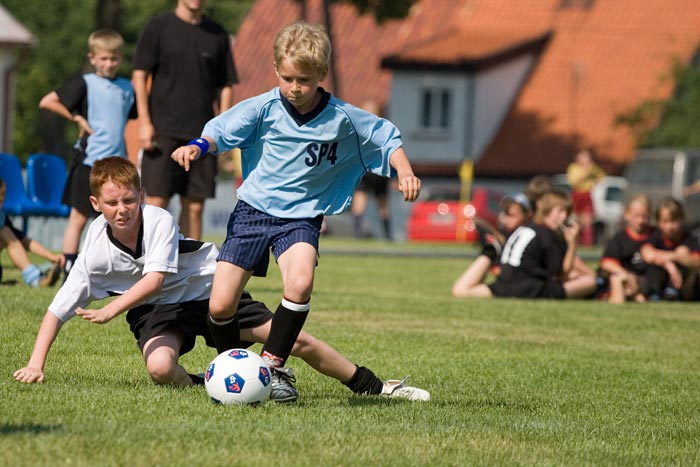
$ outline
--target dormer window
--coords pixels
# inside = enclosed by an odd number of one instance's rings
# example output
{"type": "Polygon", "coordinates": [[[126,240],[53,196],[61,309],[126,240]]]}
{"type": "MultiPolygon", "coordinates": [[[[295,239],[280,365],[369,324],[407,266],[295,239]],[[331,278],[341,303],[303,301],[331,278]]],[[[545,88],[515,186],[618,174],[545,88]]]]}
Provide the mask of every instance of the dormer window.
{"type": "Polygon", "coordinates": [[[451,112],[451,93],[449,89],[443,88],[424,88],[422,92],[420,112],[420,126],[424,129],[444,130],[450,128],[451,124],[450,116],[451,112]]]}

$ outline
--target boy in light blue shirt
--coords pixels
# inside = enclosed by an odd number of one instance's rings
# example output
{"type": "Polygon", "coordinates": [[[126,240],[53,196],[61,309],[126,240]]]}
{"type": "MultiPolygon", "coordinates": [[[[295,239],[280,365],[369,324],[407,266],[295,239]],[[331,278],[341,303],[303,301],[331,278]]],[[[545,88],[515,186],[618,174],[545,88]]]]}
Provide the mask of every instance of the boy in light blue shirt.
{"type": "Polygon", "coordinates": [[[64,281],[77,256],[82,232],[89,218],[97,215],[89,202],[90,192],[89,181],[90,171],[95,161],[111,156],[127,157],[124,139],[124,129],[129,118],[136,118],[136,111],[134,91],[130,81],[117,75],[122,59],[123,38],[117,32],[107,29],[99,29],[88,37],[88,58],[95,72],[78,76],[63,83],[60,87],[44,96],[38,106],[57,114],[78,125],[79,137],[74,147],[74,160],[67,179],[62,202],[72,207],[63,240],[63,251],[65,259],[64,281]]]}
{"type": "Polygon", "coordinates": [[[276,400],[294,401],[299,397],[284,366],[309,311],[321,224],[324,215],[340,214],[350,206],[353,194],[363,175],[369,171],[385,177],[397,174],[399,190],[403,192],[405,201],[413,202],[420,193],[420,180],[415,176],[403,148],[398,129],[390,122],[337,99],[317,85],[327,77],[331,43],[322,27],[299,22],[283,28],[275,39],[274,60],[279,87],[261,95],[244,101],[207,123],[201,137],[176,150],[171,157],[187,170],[191,161],[207,154],[239,148],[242,154],[243,182],[238,191],[238,201],[229,221],[226,238],[219,256],[210,299],[210,327],[216,340],[217,328],[236,327],[236,307],[244,287],[251,275],[266,275],[270,247],[279,265],[284,285],[284,295],[273,319],[269,338],[262,350],[262,355],[272,370],[274,381],[287,383],[276,385],[277,390],[286,393],[274,395],[276,400]]]}

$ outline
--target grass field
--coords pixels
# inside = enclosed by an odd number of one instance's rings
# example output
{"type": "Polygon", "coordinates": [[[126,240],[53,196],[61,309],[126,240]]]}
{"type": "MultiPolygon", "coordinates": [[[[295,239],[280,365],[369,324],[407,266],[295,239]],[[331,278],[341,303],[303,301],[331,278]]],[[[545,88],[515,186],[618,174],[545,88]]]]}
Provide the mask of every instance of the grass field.
{"type": "MultiPolygon", "coordinates": [[[[411,384],[430,390],[433,401],[420,403],[354,396],[344,385],[316,373],[298,359],[289,360],[297,373],[301,399],[293,405],[266,404],[258,408],[217,406],[209,402],[203,388],[177,389],[152,385],[124,318],[101,326],[74,319],[65,326],[46,363],[47,382],[39,386],[16,383],[11,373],[27,362],[43,312],[57,289],[32,290],[20,284],[0,286],[0,394],[0,465],[249,466],[348,466],[595,465],[625,466],[656,465],[700,465],[700,310],[697,304],[670,303],[616,306],[590,301],[455,300],[448,295],[451,284],[468,260],[438,255],[450,250],[441,246],[390,246],[394,254],[418,249],[418,255],[349,255],[346,251],[361,245],[363,250],[380,251],[379,243],[321,242],[343,250],[343,254],[322,251],[311,310],[305,329],[335,346],[355,362],[372,368],[381,378],[400,378],[411,373],[411,384]]],[[[276,308],[280,296],[280,278],[273,266],[267,279],[254,279],[249,287],[254,296],[276,308]]],[[[215,352],[199,343],[195,350],[182,359],[191,371],[203,371],[215,352]]],[[[1,255],[6,279],[19,278],[5,254],[1,255]]]]}

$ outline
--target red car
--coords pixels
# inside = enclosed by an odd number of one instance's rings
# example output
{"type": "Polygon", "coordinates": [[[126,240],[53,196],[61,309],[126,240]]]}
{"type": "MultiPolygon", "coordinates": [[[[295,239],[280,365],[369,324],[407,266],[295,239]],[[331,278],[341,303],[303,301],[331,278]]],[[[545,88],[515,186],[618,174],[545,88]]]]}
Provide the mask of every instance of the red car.
{"type": "Polygon", "coordinates": [[[453,242],[458,241],[472,243],[476,241],[478,236],[475,222],[476,218],[482,219],[497,227],[499,206],[504,194],[495,190],[479,187],[473,187],[469,202],[462,204],[460,213],[460,187],[451,185],[437,187],[429,189],[424,199],[420,199],[414,203],[408,222],[408,239],[412,241],[446,241],[453,242]]]}

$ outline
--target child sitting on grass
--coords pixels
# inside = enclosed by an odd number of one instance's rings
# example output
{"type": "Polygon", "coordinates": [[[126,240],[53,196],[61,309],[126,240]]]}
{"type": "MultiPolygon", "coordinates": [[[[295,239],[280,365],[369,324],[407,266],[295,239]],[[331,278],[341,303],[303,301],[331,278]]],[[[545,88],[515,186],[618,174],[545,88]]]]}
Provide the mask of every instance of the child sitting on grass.
{"type": "Polygon", "coordinates": [[[694,299],[697,293],[695,283],[696,273],[700,265],[700,247],[695,237],[689,234],[684,228],[685,214],[682,204],[671,196],[660,200],[656,210],[656,220],[657,228],[641,247],[641,257],[647,263],[646,278],[648,289],[648,297],[650,301],[665,300],[694,299]]]}
{"type": "Polygon", "coordinates": [[[612,303],[622,303],[628,300],[638,302],[646,301],[645,290],[646,292],[645,277],[647,266],[641,255],[641,247],[649,239],[652,229],[649,223],[651,215],[651,202],[648,196],[638,193],[627,202],[623,216],[626,225],[624,229],[617,233],[607,242],[600,262],[599,275],[603,281],[601,299],[606,299],[612,303]]]}
{"type": "Polygon", "coordinates": [[[583,274],[570,278],[576,259],[576,238],[579,226],[574,222],[567,226],[566,222],[571,212],[571,200],[565,193],[554,190],[543,194],[538,201],[535,215],[533,221],[517,229],[507,240],[500,259],[501,272],[495,282],[489,285],[479,284],[468,290],[465,296],[474,297],[504,297],[561,299],[568,298],[583,298],[589,296],[596,290],[595,275],[583,274]]]}
{"type": "Polygon", "coordinates": [[[479,240],[482,245],[481,253],[455,282],[452,288],[452,295],[456,297],[463,297],[468,296],[469,290],[476,285],[483,283],[490,271],[497,275],[500,271],[500,255],[504,244],[508,236],[519,227],[527,223],[532,215],[531,205],[527,197],[522,193],[516,193],[511,195],[506,195],[501,202],[499,216],[500,229],[482,221],[478,222],[479,240]]]}
{"type": "MultiPolygon", "coordinates": [[[[2,209],[6,194],[6,183],[0,178],[0,252],[5,248],[12,263],[20,270],[23,282],[32,287],[46,287],[53,286],[58,279],[62,268],[63,256],[59,254],[54,254],[40,243],[26,236],[12,225],[11,221],[2,209]],[[27,251],[35,254],[46,259],[54,264],[44,276],[38,266],[31,263],[27,251]]],[[[0,264],[0,282],[2,279],[2,268],[0,264]]]]}

